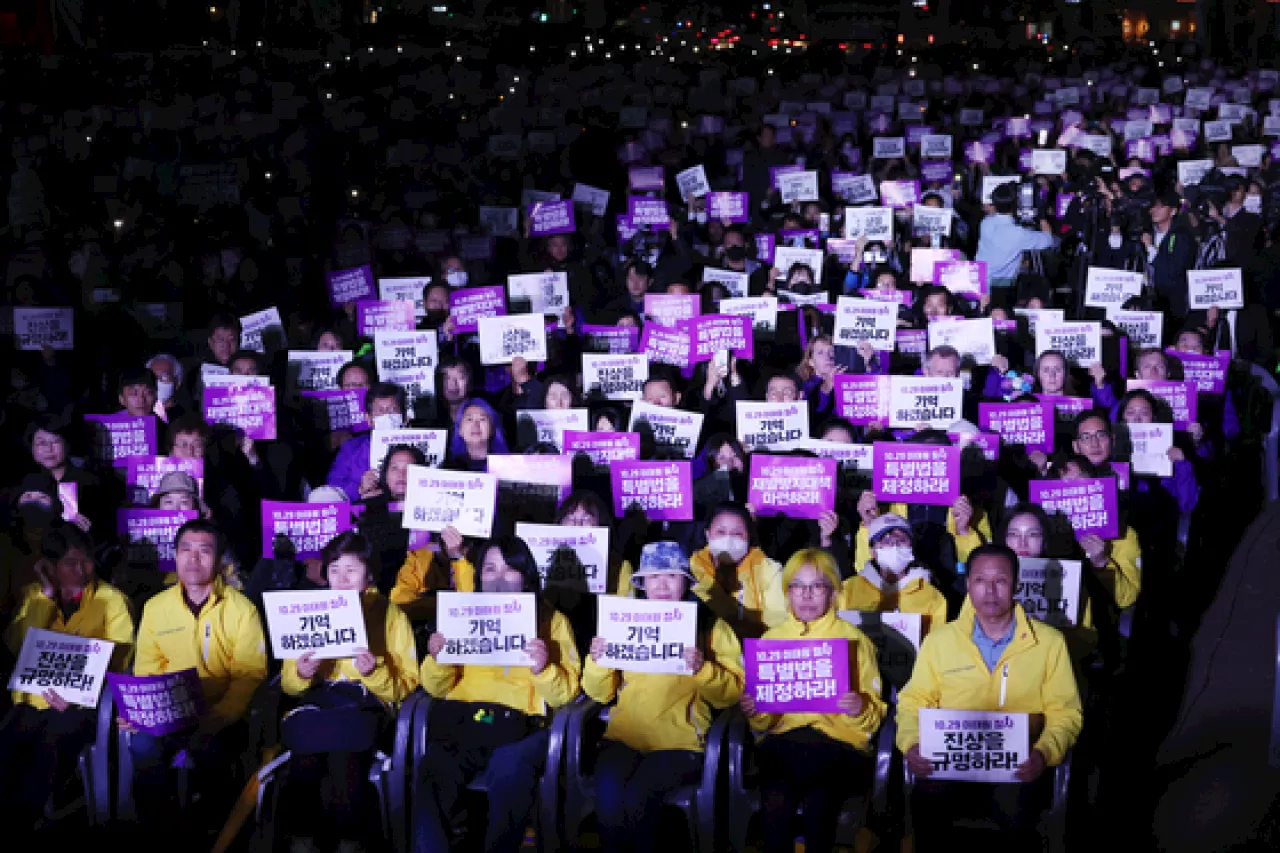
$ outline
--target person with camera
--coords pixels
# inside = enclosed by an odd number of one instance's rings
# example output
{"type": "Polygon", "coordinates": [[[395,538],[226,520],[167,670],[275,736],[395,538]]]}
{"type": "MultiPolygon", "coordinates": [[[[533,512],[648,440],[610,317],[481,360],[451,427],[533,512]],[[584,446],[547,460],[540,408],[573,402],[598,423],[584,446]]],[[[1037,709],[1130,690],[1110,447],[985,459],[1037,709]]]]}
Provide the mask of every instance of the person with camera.
{"type": "Polygon", "coordinates": [[[1044,251],[1057,245],[1048,219],[1041,218],[1039,232],[1022,226],[1013,218],[1017,208],[1017,190],[1012,184],[1003,184],[992,191],[992,213],[982,220],[975,260],[987,262],[990,286],[994,294],[998,288],[1011,288],[1021,268],[1023,253],[1029,251],[1044,251]]]}
{"type": "Polygon", "coordinates": [[[1150,271],[1150,280],[1156,292],[1160,308],[1180,318],[1186,317],[1189,306],[1187,283],[1187,271],[1194,268],[1198,245],[1191,231],[1175,219],[1183,201],[1175,190],[1167,190],[1157,195],[1150,212],[1152,229],[1142,235],[1150,271]]]}

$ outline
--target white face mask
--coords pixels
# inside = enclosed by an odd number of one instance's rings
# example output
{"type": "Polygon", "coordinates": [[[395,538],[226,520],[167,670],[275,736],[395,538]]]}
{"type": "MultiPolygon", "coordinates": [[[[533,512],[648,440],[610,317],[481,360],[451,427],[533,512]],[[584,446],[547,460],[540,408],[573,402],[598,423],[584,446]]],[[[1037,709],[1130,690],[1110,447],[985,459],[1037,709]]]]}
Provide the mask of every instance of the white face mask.
{"type": "Polygon", "coordinates": [[[373,425],[375,429],[382,430],[393,430],[401,428],[403,424],[403,415],[398,413],[390,413],[377,416],[373,418],[373,425]]]}
{"type": "Polygon", "coordinates": [[[468,283],[469,277],[467,271],[457,270],[450,270],[445,274],[446,282],[452,287],[463,287],[468,283]]]}
{"type": "Polygon", "coordinates": [[[1115,233],[1109,234],[1108,242],[1110,247],[1114,250],[1120,249],[1123,243],[1123,235],[1115,233]]]}
{"type": "Polygon", "coordinates": [[[875,560],[879,567],[885,571],[895,574],[900,574],[909,566],[914,559],[913,549],[909,546],[898,545],[880,548],[875,551],[875,560]]]}
{"type": "Polygon", "coordinates": [[[699,211],[694,214],[694,219],[700,224],[705,224],[708,220],[706,211],[699,211]]]}
{"type": "Polygon", "coordinates": [[[708,548],[713,558],[718,558],[721,553],[726,554],[736,563],[740,562],[745,557],[749,550],[749,544],[747,540],[734,536],[708,539],[708,548]]]}
{"type": "Polygon", "coordinates": [[[1262,197],[1259,195],[1246,195],[1243,205],[1244,209],[1255,214],[1260,214],[1262,210],[1262,197]]]}
{"type": "Polygon", "coordinates": [[[170,381],[161,380],[157,382],[157,392],[158,402],[165,403],[171,399],[174,392],[175,383],[170,381]]]}

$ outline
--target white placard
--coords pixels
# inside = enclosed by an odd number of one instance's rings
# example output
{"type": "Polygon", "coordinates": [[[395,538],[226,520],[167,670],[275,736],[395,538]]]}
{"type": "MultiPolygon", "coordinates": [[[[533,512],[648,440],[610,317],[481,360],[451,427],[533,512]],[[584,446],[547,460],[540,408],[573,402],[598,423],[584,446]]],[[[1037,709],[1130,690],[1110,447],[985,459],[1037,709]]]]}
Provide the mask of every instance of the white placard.
{"type": "Polygon", "coordinates": [[[1128,337],[1130,346],[1135,349],[1144,349],[1162,346],[1164,315],[1160,312],[1148,312],[1115,310],[1108,312],[1108,318],[1128,337]]]}
{"type": "Polygon", "coordinates": [[[895,159],[905,157],[906,146],[904,137],[874,137],[873,142],[873,159],[895,159]]]}
{"type": "Polygon", "coordinates": [[[651,429],[657,446],[661,449],[673,450],[686,459],[692,458],[705,418],[704,414],[663,407],[638,400],[633,404],[628,428],[629,432],[643,432],[638,428],[641,421],[647,421],[651,429]]]}
{"type": "Polygon", "coordinates": [[[844,219],[844,239],[866,238],[868,242],[879,241],[889,244],[893,239],[894,211],[889,207],[846,207],[844,219]]]}
{"type": "Polygon", "coordinates": [[[690,674],[684,659],[684,651],[696,645],[697,605],[691,602],[671,602],[605,595],[597,598],[598,618],[597,635],[606,641],[606,652],[599,662],[600,666],[625,671],[686,675],[690,674]]]}
{"type": "Polygon", "coordinates": [[[1144,283],[1143,273],[1089,266],[1087,274],[1085,306],[1109,309],[1118,308],[1131,298],[1140,296],[1144,283]]]}
{"type": "Polygon", "coordinates": [[[798,248],[778,245],[775,249],[773,265],[779,270],[781,280],[785,281],[792,266],[799,264],[808,266],[813,273],[815,283],[822,282],[824,252],[819,249],[798,248]]]}
{"type": "Polygon", "coordinates": [[[782,202],[788,204],[796,202],[815,201],[819,200],[818,189],[818,177],[816,171],[802,171],[783,174],[778,176],[778,184],[779,192],[782,202]]]}
{"type": "Polygon", "coordinates": [[[1081,561],[1022,557],[1019,559],[1018,582],[1014,595],[1015,601],[1022,605],[1027,616],[1058,628],[1079,625],[1082,575],[1081,561]]]}
{"type": "Polygon", "coordinates": [[[1100,324],[1096,322],[1079,322],[1047,323],[1042,321],[1037,325],[1036,336],[1036,357],[1049,350],[1055,350],[1063,353],[1071,365],[1088,369],[1092,364],[1101,362],[1101,341],[1100,324]]]}
{"type": "MultiPolygon", "coordinates": [[[[436,371],[439,362],[437,330],[426,329],[411,331],[374,330],[375,358],[380,380],[398,385],[405,390],[406,399],[411,409],[417,401],[424,398],[434,399],[436,371]]],[[[421,417],[430,413],[418,411],[414,415],[421,417]]]]}
{"type": "Polygon", "coordinates": [[[1067,169],[1067,152],[1060,149],[1033,149],[1032,154],[1032,174],[1056,176],[1064,174],[1067,169]]]}
{"type": "Polygon", "coordinates": [[[1028,714],[1016,713],[919,708],[920,754],[934,764],[929,779],[999,783],[1016,783],[1016,769],[1030,756],[1028,714]]]}
{"type": "Polygon", "coordinates": [[[984,120],[984,111],[980,109],[961,109],[960,122],[962,126],[980,126],[984,120]]]}
{"type": "Polygon", "coordinates": [[[811,438],[795,442],[792,448],[811,451],[821,458],[836,459],[844,469],[854,468],[865,473],[869,478],[873,464],[873,445],[854,444],[811,438]]]}
{"type": "Polygon", "coordinates": [[[359,649],[368,649],[368,640],[359,592],[350,590],[319,589],[300,591],[275,591],[263,593],[263,604],[274,657],[279,660],[297,659],[310,651],[317,660],[354,657],[359,649]]]}
{"type": "Polygon", "coordinates": [[[1260,145],[1237,145],[1232,147],[1232,156],[1237,160],[1239,167],[1251,168],[1260,167],[1263,156],[1268,152],[1266,146],[1260,145]]]}
{"type": "Polygon", "coordinates": [[[1272,115],[1264,116],[1263,125],[1263,135],[1270,137],[1280,137],[1280,116],[1272,115]]]}
{"type": "Polygon", "coordinates": [[[974,364],[982,366],[990,365],[992,358],[996,353],[993,320],[989,317],[983,318],[951,320],[940,320],[928,323],[928,345],[930,350],[943,345],[949,345],[956,349],[962,357],[971,357],[974,364]]]}
{"type": "Polygon", "coordinates": [[[448,431],[443,429],[419,429],[405,428],[390,430],[375,429],[371,431],[369,469],[380,470],[382,463],[392,446],[405,445],[417,448],[423,453],[427,467],[439,467],[445,457],[448,435],[448,431]]]}
{"type": "Polygon", "coordinates": [[[379,297],[382,301],[413,301],[414,307],[415,319],[420,320],[426,315],[425,302],[425,289],[433,281],[431,276],[415,276],[413,277],[379,278],[377,282],[379,297]]]}
{"type": "Polygon", "coordinates": [[[540,443],[551,443],[559,449],[563,449],[563,434],[565,430],[578,431],[589,431],[588,409],[582,408],[572,408],[570,409],[533,409],[519,411],[517,419],[518,423],[528,420],[532,422],[536,430],[536,441],[540,443]]]}
{"type": "Polygon", "coordinates": [[[510,302],[526,300],[530,303],[529,314],[550,314],[558,316],[570,305],[567,272],[547,272],[544,273],[508,275],[507,285],[510,302]]]}
{"type": "Polygon", "coordinates": [[[606,399],[626,401],[638,400],[642,396],[643,386],[649,375],[647,356],[643,353],[627,354],[601,354],[583,353],[583,387],[586,394],[601,393],[606,399]]]}
{"type": "Polygon", "coordinates": [[[737,436],[747,453],[767,449],[788,450],[792,443],[809,438],[809,413],[807,403],[802,400],[797,402],[781,403],[738,401],[736,405],[737,436]]]}
{"type": "Polygon", "coordinates": [[[722,299],[718,305],[719,314],[734,316],[751,316],[754,333],[775,333],[777,324],[778,302],[777,297],[770,296],[734,298],[722,299]]]}
{"type": "Polygon", "coordinates": [[[1207,142],[1214,142],[1231,141],[1232,137],[1233,122],[1224,120],[1204,121],[1204,137],[1207,142]]]}
{"type": "Polygon", "coordinates": [[[708,266],[704,266],[702,278],[703,283],[721,283],[733,297],[745,297],[748,291],[749,279],[749,274],[745,272],[739,272],[708,266]]]}
{"type": "Polygon", "coordinates": [[[704,196],[711,191],[704,166],[700,164],[677,173],[676,180],[683,201],[687,204],[690,199],[704,196]]]}
{"type": "Polygon", "coordinates": [[[36,695],[52,690],[66,702],[88,708],[96,708],[105,682],[105,674],[115,647],[114,642],[88,637],[81,637],[32,627],[27,631],[8,685],[9,690],[36,695]]]}
{"type": "Polygon", "coordinates": [[[913,229],[916,234],[935,236],[950,236],[953,217],[953,211],[947,208],[935,208],[923,205],[914,205],[913,210],[913,229]]]}
{"type": "Polygon", "coordinates": [[[203,377],[202,381],[206,388],[225,387],[269,387],[271,382],[268,376],[229,374],[213,374],[203,377]]]}
{"type": "Polygon", "coordinates": [[[1209,159],[1178,161],[1177,166],[1178,181],[1185,186],[1198,185],[1203,178],[1213,167],[1213,161],[1209,159]]]}
{"type": "Polygon", "coordinates": [[[851,204],[861,204],[877,200],[879,198],[877,188],[873,177],[869,175],[856,175],[841,181],[839,190],[833,185],[833,192],[839,196],[845,202],[851,204]]]}
{"type": "Polygon", "coordinates": [[[445,639],[445,646],[435,658],[441,664],[495,666],[531,666],[531,661],[525,649],[537,637],[537,597],[532,593],[463,593],[442,591],[437,594],[437,630],[445,639]]]}
{"type": "Polygon", "coordinates": [[[15,348],[24,351],[41,351],[46,345],[55,350],[74,350],[74,308],[30,308],[16,307],[12,310],[15,348]]]}
{"type": "Polygon", "coordinates": [[[1019,316],[1025,316],[1028,320],[1028,328],[1031,335],[1035,335],[1040,321],[1053,324],[1065,322],[1065,309],[1036,309],[1014,308],[1015,314],[1019,316]]]}
{"type": "Polygon", "coordinates": [[[837,299],[833,331],[834,345],[853,347],[864,341],[871,343],[874,349],[884,352],[893,351],[896,341],[898,303],[842,296],[837,299]]]}
{"type": "Polygon", "coordinates": [[[479,210],[478,223],[482,232],[495,237],[517,237],[519,233],[519,212],[517,208],[505,207],[481,206],[479,210]]]}
{"type": "Polygon", "coordinates": [[[1147,120],[1131,120],[1125,122],[1124,131],[1124,140],[1128,142],[1150,137],[1153,132],[1153,126],[1151,121],[1147,120]]]}
{"type": "Polygon", "coordinates": [[[945,429],[963,416],[963,378],[933,378],[895,375],[890,377],[890,411],[889,428],[915,429],[921,424],[927,424],[930,428],[945,429]]]}
{"type": "Polygon", "coordinates": [[[983,204],[992,204],[991,195],[994,189],[1001,185],[1009,183],[1016,183],[1021,180],[1019,176],[1015,175],[1008,176],[1002,175],[984,175],[982,183],[982,197],[981,199],[983,204]]]}
{"type": "Polygon", "coordinates": [[[1217,307],[1221,309],[1239,309],[1244,307],[1242,274],[1239,268],[1232,269],[1192,270],[1187,272],[1188,291],[1191,309],[1207,309],[1211,307],[1217,307]]]}
{"type": "Polygon", "coordinates": [[[1212,87],[1187,88],[1184,97],[1184,106],[1200,110],[1210,110],[1214,91],[1212,87]]]}
{"type": "Polygon", "coordinates": [[[516,522],[514,534],[528,546],[541,573],[544,585],[560,586],[602,594],[607,592],[610,530],[606,527],[548,525],[516,522]]]}
{"type": "Polygon", "coordinates": [[[1169,449],[1173,446],[1174,428],[1171,424],[1148,423],[1150,424],[1126,424],[1132,450],[1130,461],[1132,473],[1161,477],[1173,477],[1173,463],[1168,454],[1169,449]]]}
{"type": "Polygon", "coordinates": [[[485,365],[509,364],[518,356],[529,362],[544,362],[547,358],[547,341],[544,315],[537,313],[478,318],[478,327],[481,362],[485,365]]]}
{"type": "Polygon", "coordinates": [[[283,343],[285,339],[284,329],[278,309],[273,307],[241,317],[241,332],[240,349],[265,352],[263,340],[264,333],[267,329],[274,328],[278,330],[278,342],[283,343]]]}
{"type": "Polygon", "coordinates": [[[579,183],[574,186],[572,194],[572,201],[577,205],[589,208],[594,216],[606,216],[610,195],[609,191],[579,183]]]}
{"type": "Polygon", "coordinates": [[[951,135],[939,134],[927,134],[922,137],[920,142],[921,158],[926,159],[948,159],[952,158],[953,140],[951,135]]]}
{"type": "Polygon", "coordinates": [[[408,469],[408,479],[402,525],[405,529],[439,532],[452,525],[464,536],[486,539],[491,535],[496,503],[498,479],[494,474],[446,471],[411,465],[408,469]]]}
{"type": "Polygon", "coordinates": [[[921,614],[895,611],[864,612],[856,610],[839,610],[838,617],[860,628],[877,649],[878,664],[883,678],[890,684],[900,688],[908,682],[922,640],[923,618],[921,614]]]}
{"type": "Polygon", "coordinates": [[[1109,157],[1112,149],[1112,140],[1110,136],[1102,134],[1086,134],[1078,137],[1078,145],[1081,149],[1088,150],[1100,157],[1109,157]]]}

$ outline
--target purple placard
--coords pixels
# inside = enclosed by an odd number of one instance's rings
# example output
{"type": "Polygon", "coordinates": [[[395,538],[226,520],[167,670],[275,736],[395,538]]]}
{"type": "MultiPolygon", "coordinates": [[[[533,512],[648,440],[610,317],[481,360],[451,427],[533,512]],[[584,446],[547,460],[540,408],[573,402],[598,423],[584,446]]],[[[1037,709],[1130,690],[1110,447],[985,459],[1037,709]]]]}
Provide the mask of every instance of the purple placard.
{"type": "Polygon", "coordinates": [[[668,227],[671,222],[667,202],[663,199],[656,199],[639,196],[628,196],[628,216],[633,225],[638,227],[649,226],[655,226],[668,227]]]}
{"type": "Polygon", "coordinates": [[[952,506],[960,496],[960,448],[955,446],[920,445],[878,442],[873,445],[873,489],[877,499],[882,502],[952,506]]]}
{"type": "Polygon", "coordinates": [[[583,348],[585,352],[619,354],[638,352],[638,346],[640,330],[634,327],[609,326],[582,324],[580,331],[583,338],[583,348]]]}
{"type": "Polygon", "coordinates": [[[283,502],[263,500],[261,506],[262,557],[269,560],[274,557],[273,540],[278,535],[286,536],[293,544],[298,560],[320,556],[322,549],[338,535],[352,529],[350,505],[344,502],[309,503],[303,502],[283,502]]]}
{"type": "Polygon", "coordinates": [[[362,300],[377,299],[377,294],[373,275],[370,266],[366,265],[356,268],[333,271],[326,273],[326,280],[331,302],[336,307],[362,300]]]}
{"type": "Polygon", "coordinates": [[[203,402],[204,416],[208,424],[230,424],[243,432],[245,437],[256,440],[275,440],[277,432],[275,389],[270,386],[219,386],[204,388],[203,402]]]}
{"type": "Polygon", "coordinates": [[[507,312],[504,286],[496,285],[454,291],[450,295],[450,314],[454,321],[455,333],[460,334],[478,332],[478,318],[504,316],[507,312]]]}
{"type": "Polygon", "coordinates": [[[920,199],[920,181],[913,181],[901,180],[897,181],[883,181],[880,185],[880,193],[882,202],[885,206],[897,209],[903,209],[918,203],[920,199]]]}
{"type": "Polygon", "coordinates": [[[625,244],[630,241],[639,232],[639,228],[635,227],[628,216],[621,214],[616,214],[616,228],[619,245],[625,244]]]}
{"type": "Polygon", "coordinates": [[[159,486],[160,482],[166,474],[173,472],[187,473],[195,479],[199,492],[203,494],[204,458],[189,458],[157,456],[155,457],[135,457],[127,459],[126,483],[130,496],[130,502],[137,506],[145,506],[159,486]]]}
{"type": "Polygon", "coordinates": [[[913,303],[913,293],[908,290],[900,290],[888,291],[877,289],[861,289],[857,293],[864,298],[886,302],[895,302],[906,307],[911,307],[913,303]]]}
{"type": "Polygon", "coordinates": [[[416,327],[415,302],[406,300],[388,301],[362,300],[357,303],[357,332],[360,337],[373,337],[375,331],[413,331],[416,327]]]}
{"type": "Polygon", "coordinates": [[[1165,353],[1182,361],[1185,380],[1196,383],[1199,393],[1204,394],[1221,395],[1225,392],[1226,384],[1231,358],[1229,353],[1211,356],[1182,352],[1169,347],[1165,353]]]}
{"type": "Polygon", "coordinates": [[[1108,476],[1101,478],[1066,480],[1033,480],[1029,482],[1029,501],[1039,505],[1050,515],[1061,511],[1069,517],[1077,536],[1096,535],[1105,540],[1113,540],[1119,537],[1117,486],[1116,477],[1108,476]]]}
{"type": "Polygon", "coordinates": [[[313,425],[318,429],[330,432],[345,430],[354,433],[368,432],[371,427],[364,405],[367,389],[331,389],[318,391],[302,391],[302,398],[309,400],[314,400],[313,425]]]}
{"type": "Polygon", "coordinates": [[[986,432],[954,432],[948,431],[947,435],[962,451],[970,444],[978,446],[981,450],[985,459],[989,462],[997,462],[999,458],[1001,436],[994,433],[986,432]]]}
{"type": "Polygon", "coordinates": [[[663,166],[646,166],[644,167],[630,167],[629,172],[629,188],[634,191],[663,191],[665,187],[665,178],[663,166]]]}
{"type": "Polygon", "coordinates": [[[1072,201],[1079,195],[1075,193],[1059,193],[1055,202],[1055,218],[1060,219],[1065,217],[1072,201]]]}
{"type": "Polygon", "coordinates": [[[834,390],[837,416],[846,419],[855,426],[885,425],[888,421],[889,413],[890,380],[888,376],[841,373],[834,377],[834,390]]]}
{"type": "Polygon", "coordinates": [[[137,676],[108,673],[107,677],[115,703],[117,715],[139,730],[157,737],[179,732],[195,727],[206,707],[203,690],[196,668],[190,668],[176,672],[155,675],[137,676]]]}
{"type": "Polygon", "coordinates": [[[996,334],[1011,334],[1016,333],[1018,326],[1016,319],[1007,319],[1005,320],[993,319],[993,329],[996,334]]]}
{"type": "Polygon", "coordinates": [[[711,192],[706,195],[706,207],[708,219],[732,223],[747,223],[749,219],[749,197],[747,192],[711,192]]]}
{"type": "Polygon", "coordinates": [[[789,164],[791,165],[774,166],[769,168],[770,180],[770,188],[774,191],[780,191],[779,180],[780,176],[804,171],[804,166],[797,164],[789,164]]]}
{"type": "Polygon", "coordinates": [[[564,452],[569,455],[584,453],[590,458],[596,467],[605,468],[618,461],[633,461],[639,459],[640,447],[640,433],[624,432],[586,432],[565,430],[563,434],[564,452]]]}
{"type": "Polygon", "coordinates": [[[101,463],[122,467],[126,465],[128,459],[136,457],[151,457],[157,455],[156,418],[152,415],[134,417],[125,413],[110,415],[84,415],[85,421],[94,425],[93,457],[101,463]]]}
{"type": "Polygon", "coordinates": [[[907,145],[911,147],[919,147],[924,136],[935,134],[935,129],[931,126],[911,124],[905,128],[906,132],[905,140],[907,145]]]}
{"type": "Polygon", "coordinates": [[[806,640],[768,640],[747,638],[744,642],[745,689],[753,699],[759,713],[796,713],[839,714],[839,698],[850,691],[849,641],[841,638],[806,640]]]}
{"type": "Polygon", "coordinates": [[[1173,411],[1173,425],[1175,430],[1186,431],[1191,423],[1197,422],[1198,412],[1198,400],[1197,383],[1193,381],[1177,381],[1169,380],[1161,381],[1132,379],[1127,382],[1128,391],[1145,389],[1158,400],[1163,400],[1173,411]]]}
{"type": "Polygon", "coordinates": [[[979,141],[973,141],[964,145],[964,156],[967,163],[972,164],[991,164],[994,159],[994,146],[985,142],[979,141]]]}
{"type": "Polygon", "coordinates": [[[686,327],[673,328],[662,327],[655,323],[645,324],[639,350],[645,354],[652,363],[666,364],[686,370],[691,365],[692,339],[686,327]]]}
{"type": "Polygon", "coordinates": [[[784,229],[779,232],[779,238],[786,246],[795,246],[799,248],[819,248],[821,241],[821,232],[817,229],[784,229]]]}
{"type": "Polygon", "coordinates": [[[936,262],[933,267],[933,284],[944,287],[951,292],[971,298],[978,299],[988,293],[988,266],[986,261],[951,260],[936,262]]]}
{"type": "Polygon", "coordinates": [[[576,229],[574,208],[571,200],[534,203],[527,208],[530,221],[530,236],[544,236],[573,233],[576,229]]]}
{"type": "Polygon", "coordinates": [[[1015,403],[979,403],[979,428],[998,433],[1006,444],[1023,445],[1028,452],[1038,451],[1051,454],[1054,449],[1054,435],[1055,419],[1051,402],[1042,401],[1034,403],[1027,402],[1015,403]]]}
{"type": "Polygon", "coordinates": [[[572,457],[564,455],[492,454],[488,458],[487,471],[498,477],[500,489],[505,484],[530,484],[535,486],[556,487],[559,491],[559,499],[563,499],[571,489],[573,480],[572,457]]]}
{"type": "Polygon", "coordinates": [[[817,520],[823,513],[834,510],[838,462],[833,459],[818,459],[794,456],[776,456],[760,453],[751,455],[749,481],[748,502],[757,516],[781,514],[791,518],[817,520]]]}
{"type": "Polygon", "coordinates": [[[621,518],[633,504],[638,504],[645,512],[649,520],[688,521],[693,520],[693,504],[690,462],[685,460],[665,461],[637,461],[617,461],[610,465],[610,476],[616,517],[621,518]]]}
{"type": "Polygon", "coordinates": [[[751,315],[703,315],[688,321],[686,327],[691,339],[691,364],[711,360],[717,352],[730,348],[736,358],[750,361],[754,356],[754,339],[751,315]]]}
{"type": "Polygon", "coordinates": [[[1079,414],[1092,408],[1093,404],[1091,398],[1073,397],[1056,395],[1038,394],[1037,398],[1042,401],[1050,403],[1054,408],[1058,423],[1065,423],[1072,422],[1079,414]]]}
{"type": "Polygon", "coordinates": [[[771,265],[773,264],[776,244],[776,238],[774,234],[760,233],[755,234],[756,258],[760,263],[771,265]]]}
{"type": "Polygon", "coordinates": [[[1122,491],[1129,491],[1131,468],[1129,463],[1111,462],[1110,467],[1115,475],[1118,489],[1122,491]]]}
{"type": "Polygon", "coordinates": [[[895,348],[900,354],[923,357],[927,351],[927,329],[897,329],[895,348]]]}
{"type": "Polygon", "coordinates": [[[196,519],[199,513],[195,510],[172,510],[137,508],[123,508],[117,510],[117,533],[121,541],[126,544],[126,559],[131,565],[153,567],[161,571],[173,571],[175,567],[174,548],[177,531],[185,522],[196,519]]]}
{"type": "Polygon", "coordinates": [[[684,321],[698,316],[701,311],[701,298],[696,294],[646,294],[644,298],[644,313],[651,320],[661,326],[669,328],[680,328],[684,321]]]}
{"type": "Polygon", "coordinates": [[[78,483],[62,481],[57,484],[57,492],[63,506],[62,521],[73,522],[79,515],[79,506],[78,483]]]}
{"type": "Polygon", "coordinates": [[[1018,166],[1020,171],[1027,172],[1032,171],[1033,161],[1033,154],[1031,148],[1020,148],[1019,153],[1018,166]]]}
{"type": "Polygon", "coordinates": [[[1153,139],[1149,138],[1142,138],[1125,141],[1125,161],[1136,158],[1146,162],[1154,162],[1156,159],[1156,147],[1153,139]]]}
{"type": "Polygon", "coordinates": [[[952,160],[932,160],[921,162],[921,179],[928,183],[950,183],[954,175],[954,165],[952,160]]]}

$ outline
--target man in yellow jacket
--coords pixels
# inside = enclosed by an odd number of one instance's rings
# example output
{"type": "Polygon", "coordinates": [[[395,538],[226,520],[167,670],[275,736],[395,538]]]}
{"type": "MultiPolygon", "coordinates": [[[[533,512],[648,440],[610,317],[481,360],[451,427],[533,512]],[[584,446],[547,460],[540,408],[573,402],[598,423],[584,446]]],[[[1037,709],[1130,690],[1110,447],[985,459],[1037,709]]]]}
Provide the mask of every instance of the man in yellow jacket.
{"type": "Polygon", "coordinates": [[[966,606],[958,619],[933,631],[924,641],[909,683],[899,695],[897,744],[918,781],[912,794],[916,848],[923,853],[953,845],[947,831],[956,819],[993,816],[1004,829],[1011,850],[1030,849],[1044,789],[1030,784],[1041,778],[1047,768],[1059,764],[1078,737],[1082,722],[1081,704],[1065,640],[1059,631],[1029,619],[1012,598],[1017,585],[1018,557],[1004,545],[982,545],[970,554],[969,597],[973,607],[966,606]],[[921,708],[1015,712],[1030,714],[1032,750],[1015,774],[1023,785],[992,785],[975,783],[928,781],[934,767],[919,750],[919,712],[921,708]]]}
{"type": "MultiPolygon", "coordinates": [[[[243,745],[245,733],[239,724],[245,717],[255,690],[268,674],[263,631],[256,608],[250,600],[224,582],[219,570],[228,544],[219,530],[209,521],[195,519],[181,526],[175,539],[175,559],[179,583],[154,596],[145,606],[139,629],[134,674],[139,676],[173,673],[195,668],[202,686],[206,710],[195,730],[158,737],[135,731],[129,745],[135,769],[135,801],[143,823],[175,817],[174,811],[166,808],[166,794],[172,790],[167,771],[175,755],[183,750],[198,770],[230,761],[243,745]]],[[[204,791],[209,815],[226,815],[211,795],[216,791],[204,791]]]]}

